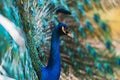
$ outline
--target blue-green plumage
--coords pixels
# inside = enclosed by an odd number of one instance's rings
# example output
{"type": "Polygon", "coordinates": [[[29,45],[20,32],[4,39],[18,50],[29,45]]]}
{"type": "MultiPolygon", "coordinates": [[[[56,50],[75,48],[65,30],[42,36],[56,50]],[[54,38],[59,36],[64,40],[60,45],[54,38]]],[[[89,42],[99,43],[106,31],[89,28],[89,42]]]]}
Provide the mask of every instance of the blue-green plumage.
{"type": "MultiPolygon", "coordinates": [[[[16,49],[15,45],[11,44],[11,42],[8,42],[14,39],[6,39],[5,41],[6,46],[1,43],[1,53],[6,52],[4,57],[0,52],[1,58],[0,61],[3,64],[1,65],[7,72],[8,76],[18,80],[59,80],[61,70],[61,66],[62,66],[63,72],[67,73],[67,74],[72,71],[73,75],[78,76],[78,78],[83,79],[89,79],[96,80],[109,79],[105,76],[108,76],[110,72],[114,71],[114,66],[117,70],[117,65],[120,65],[120,58],[116,59],[116,57],[114,57],[114,54],[110,54],[111,53],[114,52],[115,54],[114,48],[110,34],[109,24],[103,21],[103,19],[99,13],[100,12],[93,12],[102,7],[101,2],[105,0],[82,0],[78,1],[72,0],[50,0],[46,1],[40,0],[27,0],[29,1],[21,0],[11,0],[13,1],[8,0],[4,1],[5,0],[1,0],[0,3],[0,14],[2,14],[17,26],[21,28],[25,33],[26,43],[26,49],[27,51],[21,56],[20,57],[21,53],[19,51],[19,45],[16,49]],[[65,27],[66,25],[62,23],[58,23],[56,19],[56,15],[53,15],[53,14],[57,7],[61,7],[59,6],[63,7],[72,12],[72,16],[66,20],[71,21],[67,23],[71,26],[70,27],[74,34],[74,38],[72,41],[71,39],[62,37],[63,41],[61,45],[61,57],[63,57],[60,59],[60,49],[59,45],[60,40],[60,36],[63,35],[61,28],[63,26],[65,27]],[[42,67],[46,59],[48,59],[48,54],[50,46],[48,45],[51,37],[50,38],[51,33],[51,29],[53,29],[53,25],[49,27],[49,21],[51,21],[52,19],[53,23],[58,24],[53,31],[51,45],[52,43],[51,48],[49,61],[47,66],[46,67],[42,67]],[[13,46],[12,51],[8,54],[7,50],[9,51],[9,47],[13,46]],[[99,43],[103,45],[103,48],[99,47],[99,43]],[[107,51],[108,50],[110,50],[110,53],[107,51]],[[18,66],[13,65],[18,64],[18,66]],[[62,59],[62,62],[61,64],[61,60],[62,59]],[[8,66],[12,65],[11,67],[8,66]],[[102,72],[103,74],[100,73],[102,72]]],[[[0,35],[2,41],[3,43],[5,38],[2,34],[3,32],[2,31],[0,35]]],[[[65,12],[60,10],[59,10],[59,12],[65,12]]],[[[8,38],[7,34],[6,37],[8,38]]]]}

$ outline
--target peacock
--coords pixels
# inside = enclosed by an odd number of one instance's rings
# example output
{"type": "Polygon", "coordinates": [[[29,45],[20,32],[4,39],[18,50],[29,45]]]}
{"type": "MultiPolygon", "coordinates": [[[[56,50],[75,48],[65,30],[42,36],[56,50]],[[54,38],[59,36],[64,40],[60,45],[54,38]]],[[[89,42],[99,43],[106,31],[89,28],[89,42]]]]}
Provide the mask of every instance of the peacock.
{"type": "Polygon", "coordinates": [[[116,49],[113,43],[112,29],[111,29],[107,19],[102,19],[102,14],[107,13],[111,10],[119,7],[120,1],[118,0],[0,0],[0,57],[0,80],[60,80],[68,80],[66,77],[70,75],[70,80],[73,80],[73,76],[75,76],[77,80],[120,80],[114,76],[119,75],[120,62],[120,58],[118,54],[116,57],[116,49]],[[64,23],[58,22],[61,21],[57,18],[58,16],[54,13],[57,13],[57,10],[63,8],[71,13],[71,15],[59,16],[65,18],[64,23]],[[68,32],[69,30],[74,37],[72,38],[64,36],[60,37],[62,35],[66,35],[70,32],[68,32]],[[54,69],[53,65],[55,65],[54,69]]]}

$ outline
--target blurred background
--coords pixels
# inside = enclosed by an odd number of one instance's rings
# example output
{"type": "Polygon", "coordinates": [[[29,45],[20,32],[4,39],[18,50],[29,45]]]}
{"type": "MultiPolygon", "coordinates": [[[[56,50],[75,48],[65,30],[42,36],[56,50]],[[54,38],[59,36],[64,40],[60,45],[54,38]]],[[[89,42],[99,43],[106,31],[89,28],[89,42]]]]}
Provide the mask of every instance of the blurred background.
{"type": "Polygon", "coordinates": [[[48,58],[50,53],[51,35],[53,29],[58,23],[55,13],[56,9],[63,7],[67,10],[71,11],[72,15],[70,16],[66,16],[65,22],[69,27],[71,31],[74,36],[74,39],[71,39],[65,36],[61,38],[60,48],[61,46],[60,52],[62,64],[62,70],[60,80],[120,80],[120,69],[119,71],[120,65],[120,28],[120,0],[0,0],[0,80],[38,80],[38,75],[40,75],[40,67],[47,64],[48,58]]]}

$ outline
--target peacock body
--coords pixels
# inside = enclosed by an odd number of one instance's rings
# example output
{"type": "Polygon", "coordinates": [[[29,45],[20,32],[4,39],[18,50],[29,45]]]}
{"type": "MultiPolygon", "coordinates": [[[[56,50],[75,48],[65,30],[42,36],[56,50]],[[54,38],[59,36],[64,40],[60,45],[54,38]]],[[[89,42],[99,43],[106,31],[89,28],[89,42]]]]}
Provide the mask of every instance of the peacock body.
{"type": "Polygon", "coordinates": [[[79,79],[76,80],[116,80],[114,74],[119,70],[120,64],[120,60],[119,56],[116,56],[116,51],[114,46],[112,42],[113,40],[112,38],[110,26],[107,21],[103,20],[101,14],[99,14],[99,11],[106,13],[111,9],[119,7],[120,1],[118,0],[75,0],[77,1],[71,0],[10,0],[0,0],[0,32],[1,30],[0,36],[0,79],[3,80],[30,80],[59,80],[59,76],[64,77],[64,74],[68,75],[71,73],[79,79]],[[60,41],[60,34],[55,34],[59,26],[55,27],[58,23],[58,20],[56,19],[56,15],[54,15],[55,10],[59,7],[63,7],[71,12],[73,16],[66,16],[65,22],[70,29],[74,36],[74,40],[67,37],[63,36],[60,41]],[[98,45],[94,45],[91,43],[100,44],[98,45]],[[6,76],[2,78],[1,76],[6,76]],[[50,59],[49,57],[50,54],[50,59]]]}

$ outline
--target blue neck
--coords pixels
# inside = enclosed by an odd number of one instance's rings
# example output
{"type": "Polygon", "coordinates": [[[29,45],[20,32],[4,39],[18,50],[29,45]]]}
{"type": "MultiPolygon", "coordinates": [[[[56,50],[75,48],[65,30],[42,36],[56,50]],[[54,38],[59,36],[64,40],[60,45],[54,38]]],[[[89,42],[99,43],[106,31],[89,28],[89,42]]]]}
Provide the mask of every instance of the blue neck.
{"type": "Polygon", "coordinates": [[[47,67],[49,69],[52,71],[54,71],[57,75],[57,72],[60,76],[61,66],[60,53],[60,44],[59,46],[60,40],[60,36],[57,31],[56,29],[54,30],[53,30],[51,44],[51,48],[50,55],[47,67]]]}

